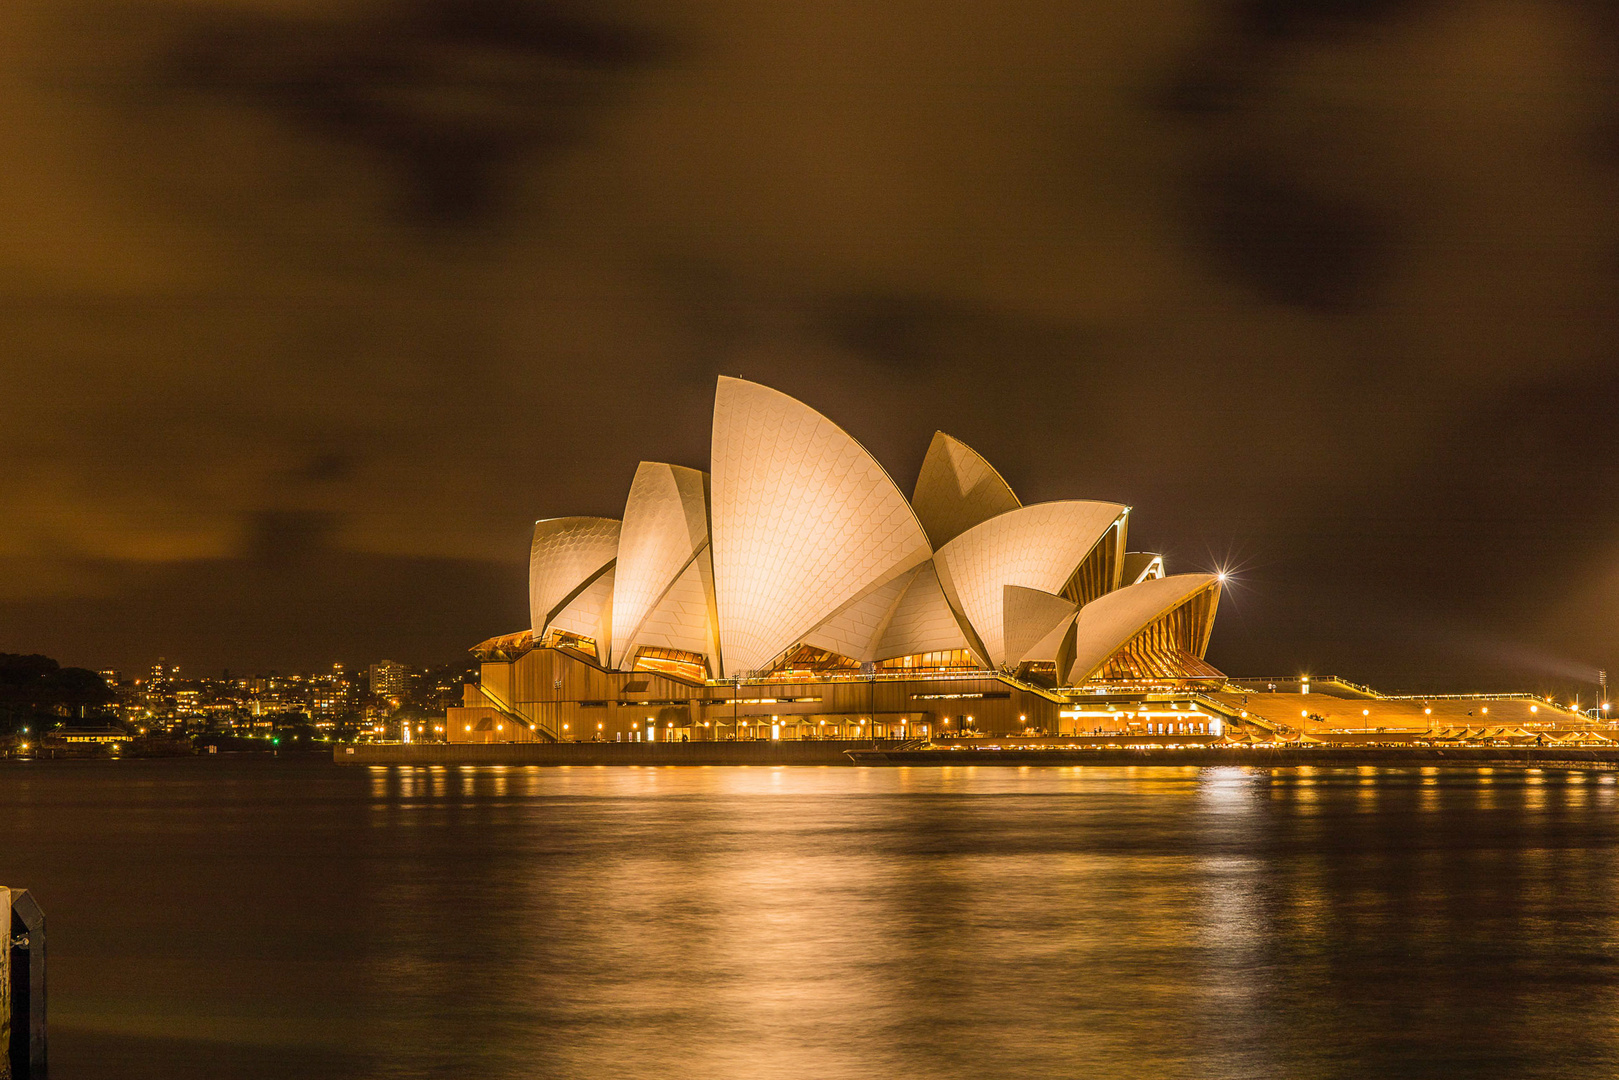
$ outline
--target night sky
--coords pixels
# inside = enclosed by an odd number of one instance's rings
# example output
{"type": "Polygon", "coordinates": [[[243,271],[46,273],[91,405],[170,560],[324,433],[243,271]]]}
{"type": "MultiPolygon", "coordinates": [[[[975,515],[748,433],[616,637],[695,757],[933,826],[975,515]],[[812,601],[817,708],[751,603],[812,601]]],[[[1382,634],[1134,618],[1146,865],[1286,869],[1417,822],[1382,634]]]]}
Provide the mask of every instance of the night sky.
{"type": "Polygon", "coordinates": [[[860,438],[908,493],[933,429],[949,430],[993,461],[1025,501],[1098,497],[1132,504],[1131,548],[1165,552],[1171,571],[1233,568],[1209,659],[1232,674],[1338,673],[1389,689],[1557,689],[1619,666],[1619,461],[1612,432],[1619,410],[1619,14],[1612,3],[1360,0],[822,1],[556,5],[522,0],[12,0],[0,5],[0,447],[0,648],[134,673],[162,655],[194,672],[453,660],[479,639],[525,626],[527,533],[536,517],[619,513],[638,459],[705,466],[715,375],[755,378],[805,400],[860,438]]]}

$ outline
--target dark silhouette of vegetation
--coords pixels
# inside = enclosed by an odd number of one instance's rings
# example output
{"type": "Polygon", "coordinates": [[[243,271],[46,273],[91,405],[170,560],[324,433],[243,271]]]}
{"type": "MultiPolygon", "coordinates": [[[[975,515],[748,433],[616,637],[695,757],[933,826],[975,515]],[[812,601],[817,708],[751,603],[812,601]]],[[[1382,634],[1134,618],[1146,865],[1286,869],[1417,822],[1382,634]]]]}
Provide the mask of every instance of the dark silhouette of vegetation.
{"type": "Polygon", "coordinates": [[[86,669],[61,666],[57,661],[42,655],[0,653],[0,726],[9,727],[32,725],[43,727],[66,720],[96,719],[104,722],[109,719],[108,707],[115,699],[114,692],[99,675],[86,669]]]}

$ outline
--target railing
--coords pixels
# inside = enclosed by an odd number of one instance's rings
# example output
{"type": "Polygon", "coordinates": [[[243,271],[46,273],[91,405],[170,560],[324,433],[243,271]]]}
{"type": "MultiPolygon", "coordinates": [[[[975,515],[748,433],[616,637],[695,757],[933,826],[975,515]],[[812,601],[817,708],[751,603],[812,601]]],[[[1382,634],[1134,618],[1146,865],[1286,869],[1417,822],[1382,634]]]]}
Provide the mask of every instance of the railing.
{"type": "Polygon", "coordinates": [[[1339,676],[1329,675],[1311,676],[1307,678],[1295,675],[1278,677],[1228,677],[1226,682],[1239,688],[1236,692],[1260,693],[1266,692],[1248,689],[1255,684],[1278,685],[1289,683],[1301,683],[1314,686],[1318,685],[1337,684],[1344,686],[1373,698],[1385,698],[1390,697],[1369,686],[1339,676]]]}
{"type": "Polygon", "coordinates": [[[1529,692],[1479,693],[1405,694],[1394,694],[1384,695],[1385,700],[1396,701],[1407,701],[1416,700],[1420,701],[1473,700],[1526,700],[1550,704],[1550,699],[1529,692]]]}
{"type": "Polygon", "coordinates": [[[560,741],[560,733],[549,726],[537,720],[531,720],[518,711],[514,706],[481,682],[475,685],[481,697],[514,724],[519,724],[545,736],[549,741],[556,742],[560,741]]]}

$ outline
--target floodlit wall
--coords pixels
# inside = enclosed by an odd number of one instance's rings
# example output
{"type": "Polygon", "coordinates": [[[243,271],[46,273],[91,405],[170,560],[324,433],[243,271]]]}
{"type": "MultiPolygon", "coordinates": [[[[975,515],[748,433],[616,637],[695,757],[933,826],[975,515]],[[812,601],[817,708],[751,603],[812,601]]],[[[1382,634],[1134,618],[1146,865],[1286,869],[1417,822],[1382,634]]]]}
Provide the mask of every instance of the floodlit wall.
{"type": "Polygon", "coordinates": [[[986,673],[942,678],[853,678],[711,684],[693,683],[647,672],[607,671],[567,649],[536,648],[515,660],[484,662],[482,683],[501,686],[514,714],[533,725],[532,735],[510,724],[491,735],[499,711],[472,692],[448,730],[452,741],[523,741],[534,739],[633,741],[651,722],[697,739],[768,735],[771,724],[781,724],[784,738],[854,737],[858,725],[877,726],[887,738],[900,725],[910,734],[946,735],[967,728],[986,734],[1009,734],[1030,726],[1055,732],[1059,705],[1054,699],[986,673]],[[490,719],[491,730],[479,731],[477,718],[490,719]]]}

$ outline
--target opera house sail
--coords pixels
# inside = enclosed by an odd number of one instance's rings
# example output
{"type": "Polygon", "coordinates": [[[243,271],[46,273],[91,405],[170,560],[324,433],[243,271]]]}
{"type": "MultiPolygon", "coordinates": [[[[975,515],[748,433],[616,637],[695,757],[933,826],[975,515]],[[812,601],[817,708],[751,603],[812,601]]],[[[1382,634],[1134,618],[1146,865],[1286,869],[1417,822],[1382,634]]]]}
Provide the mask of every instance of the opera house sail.
{"type": "Polygon", "coordinates": [[[1160,555],[1126,550],[1130,507],[1107,501],[1069,500],[1024,505],[998,472],[964,442],[936,432],[909,498],[860,442],[808,405],[759,383],[721,377],[715,394],[709,470],[643,461],[630,481],[622,518],[557,517],[536,522],[529,558],[530,627],[477,645],[481,674],[447,721],[452,741],[937,737],[957,733],[1061,732],[1072,701],[1102,691],[1146,693],[1219,687],[1225,677],[1204,660],[1222,585],[1210,574],[1166,575],[1160,555]]]}

